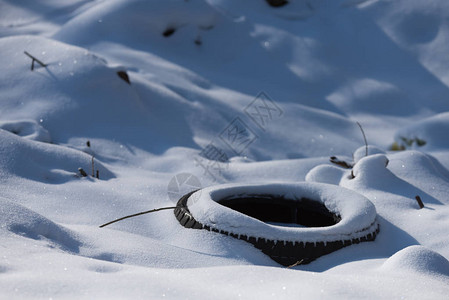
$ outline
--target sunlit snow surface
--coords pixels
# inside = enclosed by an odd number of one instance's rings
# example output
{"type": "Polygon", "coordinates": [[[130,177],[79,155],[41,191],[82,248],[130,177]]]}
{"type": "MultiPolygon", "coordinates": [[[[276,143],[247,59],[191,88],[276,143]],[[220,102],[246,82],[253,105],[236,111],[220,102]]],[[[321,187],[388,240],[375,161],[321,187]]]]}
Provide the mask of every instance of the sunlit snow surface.
{"type": "Polygon", "coordinates": [[[445,299],[449,292],[449,2],[445,0],[290,0],[284,7],[272,8],[264,0],[192,0],[22,1],[0,0],[0,298],[50,299],[73,298],[237,299],[361,298],[384,299],[412,298],[445,299]],[[182,228],[170,210],[128,219],[101,229],[97,226],[126,215],[175,204],[177,198],[191,190],[221,184],[277,184],[306,181],[335,185],[325,193],[349,189],[374,203],[381,230],[375,241],[349,246],[310,263],[285,269],[248,243],[218,233],[182,228]],[[331,155],[354,165],[352,171],[328,162],[331,155]],[[370,146],[366,157],[363,136],[356,122],[361,123],[370,146]],[[24,51],[47,65],[34,64],[24,51]],[[131,85],[116,74],[127,72],[131,85]],[[419,210],[416,195],[421,197],[425,207],[419,210]],[[82,168],[89,176],[83,177],[77,169],[82,168]],[[390,147],[406,150],[393,152],[390,147]]]}

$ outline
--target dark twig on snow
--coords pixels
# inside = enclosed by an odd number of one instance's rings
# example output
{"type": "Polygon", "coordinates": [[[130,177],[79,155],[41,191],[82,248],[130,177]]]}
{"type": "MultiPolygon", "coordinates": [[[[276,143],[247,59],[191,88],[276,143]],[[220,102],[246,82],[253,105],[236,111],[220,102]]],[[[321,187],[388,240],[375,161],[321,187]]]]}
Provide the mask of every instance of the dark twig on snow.
{"type": "Polygon", "coordinates": [[[99,226],[101,228],[105,227],[106,226],[122,220],[133,217],[145,214],[159,211],[164,210],[172,209],[176,209],[176,207],[165,207],[161,208],[153,209],[151,210],[142,212],[126,216],[109,222],[99,226]]]}
{"type": "Polygon", "coordinates": [[[420,209],[424,208],[424,205],[419,195],[418,195],[416,196],[415,197],[415,198],[417,201],[420,208],[420,209]]]}
{"type": "MultiPolygon", "coordinates": [[[[330,158],[330,162],[336,164],[340,166],[348,169],[352,169],[354,167],[355,163],[353,162],[347,162],[343,160],[338,159],[336,156],[331,156],[330,158]]],[[[359,127],[362,133],[364,139],[365,147],[365,156],[368,156],[368,144],[366,136],[362,127],[360,123],[356,121],[356,123],[359,127]]]]}
{"type": "Polygon", "coordinates": [[[93,154],[91,159],[92,171],[92,177],[95,177],[94,164],[94,157],[93,154]]]}
{"type": "MultiPolygon", "coordinates": [[[[89,153],[90,155],[91,153],[91,165],[92,173],[92,177],[99,179],[99,170],[95,171],[97,172],[95,174],[94,156],[93,150],[89,151],[89,153]]],[[[91,144],[89,140],[86,143],[87,146],[90,150],[91,148],[91,144]]]]}
{"type": "Polygon", "coordinates": [[[335,156],[331,156],[330,158],[330,162],[331,162],[345,168],[350,169],[353,167],[353,164],[339,159],[335,156]]]}
{"type": "Polygon", "coordinates": [[[28,56],[28,57],[32,59],[31,70],[32,72],[34,69],[34,64],[35,62],[39,63],[42,67],[47,67],[47,64],[45,64],[41,61],[32,55],[30,54],[26,51],[24,51],[24,54],[28,56]]]}
{"type": "Polygon", "coordinates": [[[88,176],[86,172],[81,168],[78,168],[78,170],[83,177],[87,177],[88,176]]]}

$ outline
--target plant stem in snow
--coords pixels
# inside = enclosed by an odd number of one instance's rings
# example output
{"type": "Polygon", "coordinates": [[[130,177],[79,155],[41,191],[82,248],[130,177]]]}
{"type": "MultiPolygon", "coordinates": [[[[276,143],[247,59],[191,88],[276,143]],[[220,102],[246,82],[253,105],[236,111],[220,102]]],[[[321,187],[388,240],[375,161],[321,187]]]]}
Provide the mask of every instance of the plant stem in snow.
{"type": "Polygon", "coordinates": [[[42,67],[46,67],[48,65],[44,64],[44,63],[33,56],[26,51],[24,51],[24,54],[31,58],[32,60],[31,71],[35,70],[34,69],[34,63],[35,61],[41,65],[42,67]]]}
{"type": "Polygon", "coordinates": [[[92,169],[92,177],[95,177],[94,164],[94,157],[93,155],[91,159],[92,169]]]}
{"type": "Polygon", "coordinates": [[[368,156],[368,143],[366,137],[366,136],[362,127],[360,123],[358,122],[356,122],[360,129],[362,133],[364,139],[365,145],[365,149],[366,151],[365,156],[368,156]]]}
{"type": "Polygon", "coordinates": [[[122,220],[133,217],[145,214],[159,211],[164,210],[172,209],[176,209],[176,207],[164,207],[162,208],[154,209],[147,211],[142,212],[130,215],[114,220],[99,226],[101,228],[105,227],[106,226],[122,220]]]}
{"type": "Polygon", "coordinates": [[[424,205],[419,195],[418,195],[416,196],[415,197],[415,198],[417,201],[420,208],[420,209],[424,208],[424,205]]]}

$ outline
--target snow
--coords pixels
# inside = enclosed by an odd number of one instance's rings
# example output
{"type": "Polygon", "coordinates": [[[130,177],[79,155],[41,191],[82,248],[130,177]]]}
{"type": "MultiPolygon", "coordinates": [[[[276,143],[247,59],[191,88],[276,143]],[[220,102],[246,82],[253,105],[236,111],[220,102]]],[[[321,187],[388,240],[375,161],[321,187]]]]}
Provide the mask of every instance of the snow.
{"type": "MultiPolygon", "coordinates": [[[[446,0],[291,0],[284,7],[272,8],[263,0],[234,1],[216,0],[121,0],[19,1],[0,0],[0,278],[0,297],[17,299],[168,298],[228,299],[232,298],[291,299],[299,297],[349,299],[409,298],[442,299],[449,293],[449,198],[449,146],[447,137],[449,117],[449,8],[446,0]],[[209,215],[260,234],[275,235],[298,232],[311,235],[314,229],[264,224],[217,206],[209,199],[218,191],[247,193],[251,190],[285,193],[314,193],[350,214],[372,204],[368,219],[358,219],[353,225],[369,224],[376,211],[380,230],[375,241],[348,246],[308,264],[285,269],[250,244],[219,233],[182,228],[170,210],[128,219],[100,229],[99,225],[114,219],[154,208],[174,206],[179,195],[203,186],[197,208],[202,210],[198,217],[209,215]],[[330,155],[355,166],[347,170],[329,161],[330,155]],[[25,50],[48,66],[33,65],[25,50]],[[369,145],[367,157],[363,136],[356,122],[361,123],[369,145]],[[129,75],[130,85],[116,74],[120,71],[129,75]],[[415,197],[420,196],[425,208],[420,209],[415,197]],[[175,31],[169,36],[162,35],[168,28],[175,31]],[[77,169],[82,168],[89,176],[83,177],[77,169]]],[[[336,228],[348,229],[343,220],[336,228]]]]}
{"type": "Polygon", "coordinates": [[[423,272],[434,273],[440,275],[449,276],[449,261],[439,254],[422,246],[410,246],[398,252],[388,259],[384,263],[381,267],[382,270],[397,272],[414,272],[418,273],[423,272]]]}
{"type": "Polygon", "coordinates": [[[424,147],[423,149],[430,150],[436,150],[442,148],[446,148],[448,145],[448,140],[444,138],[449,129],[449,113],[445,112],[446,113],[437,114],[431,117],[423,119],[399,130],[395,136],[395,140],[406,148],[419,150],[419,148],[424,147]]]}

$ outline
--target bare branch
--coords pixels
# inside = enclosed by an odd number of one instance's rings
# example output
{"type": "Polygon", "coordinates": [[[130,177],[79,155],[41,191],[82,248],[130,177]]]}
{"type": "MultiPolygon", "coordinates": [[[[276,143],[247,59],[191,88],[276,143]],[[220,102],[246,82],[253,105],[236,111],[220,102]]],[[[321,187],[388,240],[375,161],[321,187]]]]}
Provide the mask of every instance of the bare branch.
{"type": "Polygon", "coordinates": [[[160,208],[151,210],[138,213],[126,216],[109,222],[99,226],[101,228],[105,227],[106,226],[122,220],[133,217],[145,214],[159,211],[164,210],[172,209],[176,209],[176,207],[162,207],[164,208],[160,208]]]}
{"type": "Polygon", "coordinates": [[[424,205],[419,195],[418,195],[416,196],[415,197],[415,198],[417,201],[420,208],[420,209],[424,208],[424,205]]]}
{"type": "Polygon", "coordinates": [[[47,67],[47,64],[45,64],[41,61],[32,55],[30,54],[26,51],[24,51],[24,54],[31,58],[32,60],[31,71],[35,70],[34,69],[34,62],[40,63],[39,64],[43,67],[47,67]]]}
{"type": "Polygon", "coordinates": [[[365,149],[366,151],[365,156],[368,156],[368,143],[366,137],[366,136],[362,127],[360,123],[358,122],[356,122],[360,129],[362,133],[364,139],[365,145],[365,149]]]}

